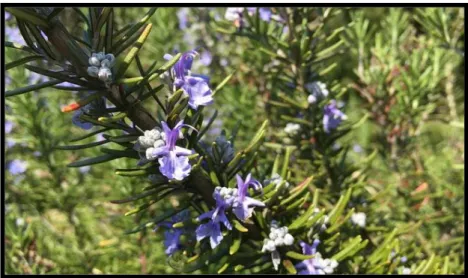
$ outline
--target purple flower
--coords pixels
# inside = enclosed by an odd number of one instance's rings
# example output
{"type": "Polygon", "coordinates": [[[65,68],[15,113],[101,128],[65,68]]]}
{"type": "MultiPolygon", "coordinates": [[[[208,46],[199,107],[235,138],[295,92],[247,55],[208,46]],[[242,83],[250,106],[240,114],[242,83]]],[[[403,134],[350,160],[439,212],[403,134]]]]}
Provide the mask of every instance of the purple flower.
{"type": "Polygon", "coordinates": [[[33,154],[35,157],[38,157],[42,155],[43,154],[39,151],[34,151],[33,154]]]}
{"type": "MultiPolygon", "coordinates": [[[[189,74],[189,72],[191,69],[194,57],[199,53],[194,50],[193,50],[183,53],[177,63],[176,62],[172,69],[174,71],[176,79],[180,79],[184,82],[184,77],[189,74]]],[[[169,54],[165,54],[163,59],[169,60],[173,58],[173,56],[169,54]]]]}
{"type": "Polygon", "coordinates": [[[331,128],[332,129],[336,129],[341,122],[343,120],[347,119],[347,116],[337,108],[335,99],[334,101],[333,99],[330,104],[325,106],[324,109],[324,114],[323,121],[324,129],[326,133],[330,133],[331,128]]]}
{"type": "Polygon", "coordinates": [[[182,88],[189,96],[189,104],[191,108],[196,109],[200,106],[204,106],[212,104],[213,102],[212,92],[204,78],[196,77],[187,77],[187,78],[182,88]]]}
{"type": "Polygon", "coordinates": [[[201,58],[200,56],[201,61],[205,66],[209,66],[211,64],[212,60],[212,56],[211,52],[210,52],[206,50],[207,51],[205,51],[201,53],[201,58]]]}
{"type": "Polygon", "coordinates": [[[5,20],[10,20],[11,18],[11,14],[9,12],[5,12],[5,20]]]}
{"type": "Polygon", "coordinates": [[[172,130],[168,127],[167,123],[163,121],[162,124],[164,135],[164,145],[157,147],[147,149],[147,157],[152,159],[159,157],[160,172],[170,180],[174,179],[178,180],[182,180],[189,175],[191,167],[187,156],[194,152],[190,150],[182,147],[176,146],[176,142],[179,138],[180,130],[184,125],[193,129],[193,127],[186,125],[181,120],[172,130]]]}
{"type": "Polygon", "coordinates": [[[165,221],[161,223],[156,226],[155,231],[161,226],[167,227],[165,228],[169,229],[164,232],[165,238],[164,242],[166,249],[165,251],[166,255],[171,255],[182,247],[180,241],[180,235],[187,234],[185,228],[173,228],[173,224],[183,221],[189,218],[190,214],[188,210],[183,210],[171,218],[171,221],[165,221]]]}
{"type": "Polygon", "coordinates": [[[243,222],[249,218],[250,218],[253,212],[255,206],[262,207],[266,205],[262,202],[247,196],[248,194],[248,188],[251,184],[254,188],[254,190],[262,190],[262,185],[256,180],[251,178],[251,174],[248,174],[244,182],[240,175],[236,175],[237,183],[238,186],[237,197],[234,201],[233,206],[233,213],[243,222]]]}
{"type": "Polygon", "coordinates": [[[169,152],[167,156],[164,156],[158,159],[160,172],[170,180],[182,180],[190,174],[191,168],[188,157],[182,156],[178,158],[175,152],[169,152]]]}
{"type": "Polygon", "coordinates": [[[180,236],[184,233],[181,229],[174,229],[172,230],[168,230],[164,232],[165,239],[164,242],[166,249],[165,251],[166,255],[171,255],[175,252],[181,248],[180,240],[180,236]]]}
{"type": "MultiPolygon", "coordinates": [[[[208,85],[209,77],[201,75],[192,75],[190,71],[191,69],[194,57],[199,53],[194,50],[183,53],[178,62],[173,66],[173,70],[175,77],[174,83],[177,89],[181,88],[188,94],[189,98],[189,104],[193,109],[197,109],[199,105],[205,106],[213,103],[212,92],[208,85]]],[[[168,60],[172,58],[172,56],[168,54],[164,54],[164,58],[168,60]]]]}
{"type": "Polygon", "coordinates": [[[24,173],[27,169],[27,163],[24,161],[17,159],[15,159],[8,164],[8,170],[9,170],[11,174],[16,175],[24,173]]]}
{"type": "Polygon", "coordinates": [[[312,245],[308,245],[308,244],[304,242],[300,242],[304,255],[315,255],[315,257],[311,259],[305,260],[295,265],[296,269],[299,270],[298,274],[301,275],[332,274],[335,267],[336,268],[338,264],[336,260],[330,259],[323,259],[320,253],[316,252],[317,247],[320,242],[318,239],[315,239],[312,245]]]}
{"type": "Polygon", "coordinates": [[[179,21],[179,29],[181,29],[182,30],[187,28],[187,24],[188,18],[189,9],[187,8],[182,8],[177,12],[177,16],[179,21]]]}
{"type": "Polygon", "coordinates": [[[216,187],[212,197],[216,200],[216,208],[208,212],[201,214],[197,220],[210,219],[208,223],[202,224],[196,229],[196,237],[197,241],[200,241],[206,237],[210,237],[210,242],[212,250],[220,243],[224,236],[221,234],[220,223],[222,223],[227,229],[231,230],[232,226],[228,220],[225,214],[225,210],[230,207],[231,207],[235,197],[234,196],[237,190],[224,187],[216,187]]]}
{"type": "Polygon", "coordinates": [[[5,133],[8,134],[11,132],[14,126],[14,123],[10,121],[6,121],[5,124],[5,133]]]}
{"type": "MultiPolygon", "coordinates": [[[[296,269],[299,270],[298,274],[318,274],[314,260],[314,258],[306,260],[305,260],[295,265],[296,269]]],[[[300,242],[303,252],[304,255],[315,255],[316,253],[316,249],[318,245],[321,242],[317,239],[315,239],[312,245],[308,245],[308,244],[304,242],[300,242]]]]}
{"type": "Polygon", "coordinates": [[[223,235],[222,235],[219,222],[217,222],[210,220],[208,223],[200,225],[196,230],[196,237],[197,241],[200,241],[207,237],[211,238],[210,239],[210,245],[212,249],[216,248],[222,240],[223,239],[223,235]]]}
{"type": "Polygon", "coordinates": [[[260,18],[264,21],[265,21],[269,22],[271,19],[272,13],[270,9],[268,8],[260,8],[259,11],[260,18]]]}

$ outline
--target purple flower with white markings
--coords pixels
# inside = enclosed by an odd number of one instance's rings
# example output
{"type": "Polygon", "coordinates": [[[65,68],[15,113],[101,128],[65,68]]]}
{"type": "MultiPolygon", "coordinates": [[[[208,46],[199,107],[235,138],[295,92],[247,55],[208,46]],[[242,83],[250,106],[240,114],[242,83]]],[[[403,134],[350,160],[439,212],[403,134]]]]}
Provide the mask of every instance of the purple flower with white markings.
{"type": "Polygon", "coordinates": [[[224,187],[216,187],[212,197],[216,200],[216,208],[208,212],[202,214],[197,218],[200,220],[209,219],[209,222],[200,225],[196,230],[196,238],[198,242],[207,237],[211,238],[210,239],[210,244],[212,249],[216,248],[217,245],[222,241],[223,237],[221,230],[220,223],[222,223],[227,229],[231,230],[232,226],[228,220],[225,214],[226,209],[232,206],[236,193],[237,189],[232,189],[224,187]]]}
{"type": "Polygon", "coordinates": [[[9,171],[12,175],[16,175],[24,173],[27,169],[27,162],[17,159],[13,160],[8,164],[8,169],[9,171]]]}
{"type": "Polygon", "coordinates": [[[170,129],[166,122],[162,121],[164,145],[156,147],[151,147],[146,150],[147,158],[150,159],[160,158],[158,159],[160,166],[160,172],[170,180],[174,179],[178,180],[182,180],[190,174],[191,166],[187,156],[193,154],[193,151],[182,147],[176,146],[176,142],[179,138],[180,130],[183,126],[194,128],[188,125],[183,124],[183,121],[179,121],[173,129],[170,129]]]}
{"type": "Polygon", "coordinates": [[[263,207],[266,205],[262,202],[247,196],[248,194],[248,187],[253,185],[254,190],[259,191],[262,189],[262,185],[256,180],[251,178],[251,174],[248,174],[244,181],[242,179],[240,175],[236,175],[237,183],[238,186],[237,197],[234,201],[233,206],[233,212],[236,216],[238,218],[243,222],[244,222],[251,217],[255,207],[263,207]]]}
{"type": "MultiPolygon", "coordinates": [[[[175,77],[174,84],[177,89],[182,88],[184,92],[188,94],[189,98],[189,106],[196,110],[199,106],[205,106],[213,103],[212,92],[208,84],[209,80],[209,77],[202,75],[191,74],[191,69],[194,57],[199,54],[194,50],[183,53],[178,62],[173,66],[173,73],[175,77]]],[[[171,59],[173,55],[165,54],[164,57],[167,60],[171,59]]]]}
{"type": "Polygon", "coordinates": [[[308,245],[308,244],[304,242],[300,242],[304,255],[315,255],[315,258],[305,260],[295,265],[296,269],[299,270],[298,274],[301,275],[332,274],[335,267],[336,268],[338,264],[336,260],[327,259],[323,259],[320,253],[316,251],[317,247],[320,242],[318,239],[315,239],[312,245],[308,245]]]}
{"type": "Polygon", "coordinates": [[[160,172],[170,180],[182,180],[190,174],[191,168],[188,157],[182,156],[178,157],[175,152],[169,152],[168,155],[162,157],[158,159],[160,172]]]}
{"type": "Polygon", "coordinates": [[[330,133],[331,129],[336,129],[341,122],[342,120],[346,120],[347,116],[337,108],[336,101],[332,100],[330,104],[326,105],[324,108],[324,115],[323,120],[324,130],[326,133],[330,133]]]}
{"type": "Polygon", "coordinates": [[[196,109],[200,106],[204,106],[212,104],[213,102],[212,92],[204,78],[199,77],[195,77],[187,76],[182,88],[189,96],[189,106],[194,109],[196,109]]]}

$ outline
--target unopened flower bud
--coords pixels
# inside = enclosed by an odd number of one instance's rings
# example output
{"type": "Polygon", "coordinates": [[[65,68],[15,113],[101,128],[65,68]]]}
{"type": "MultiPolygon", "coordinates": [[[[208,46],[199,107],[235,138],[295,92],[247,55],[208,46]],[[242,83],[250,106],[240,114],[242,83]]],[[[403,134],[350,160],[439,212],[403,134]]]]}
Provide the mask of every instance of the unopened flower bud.
{"type": "Polygon", "coordinates": [[[150,148],[146,149],[146,159],[149,160],[155,160],[156,158],[157,157],[153,155],[154,149],[155,148],[150,148]]]}
{"type": "Polygon", "coordinates": [[[89,75],[93,77],[97,77],[98,76],[99,68],[95,66],[90,66],[92,67],[88,67],[87,71],[89,75]]]}
{"type": "Polygon", "coordinates": [[[102,66],[100,67],[110,68],[111,66],[111,64],[109,60],[105,59],[103,59],[100,64],[102,66]]]}
{"type": "Polygon", "coordinates": [[[312,95],[309,95],[307,101],[308,99],[308,103],[312,104],[316,102],[317,100],[317,99],[314,95],[310,94],[312,95]]]}
{"type": "Polygon", "coordinates": [[[162,140],[156,140],[153,145],[154,148],[158,148],[164,146],[165,144],[166,143],[162,140]]]}
{"type": "Polygon", "coordinates": [[[91,57],[90,57],[88,61],[90,66],[92,66],[99,67],[101,64],[98,58],[93,56],[91,57]]]}
{"type": "Polygon", "coordinates": [[[284,243],[284,241],[282,237],[277,237],[274,241],[275,245],[278,246],[282,246],[284,243]]]}
{"type": "Polygon", "coordinates": [[[273,232],[270,232],[269,237],[269,239],[274,240],[278,237],[277,233],[273,232]]]}
{"type": "Polygon", "coordinates": [[[271,240],[267,240],[266,244],[264,244],[263,249],[268,251],[270,252],[274,252],[272,251],[276,250],[275,242],[271,240]]]}
{"type": "Polygon", "coordinates": [[[112,73],[109,68],[100,67],[98,74],[99,79],[105,82],[109,81],[111,79],[112,75],[112,73]]]}
{"type": "Polygon", "coordinates": [[[292,235],[290,234],[286,234],[286,235],[283,240],[285,245],[289,245],[288,246],[293,244],[294,243],[294,239],[292,235]]]}

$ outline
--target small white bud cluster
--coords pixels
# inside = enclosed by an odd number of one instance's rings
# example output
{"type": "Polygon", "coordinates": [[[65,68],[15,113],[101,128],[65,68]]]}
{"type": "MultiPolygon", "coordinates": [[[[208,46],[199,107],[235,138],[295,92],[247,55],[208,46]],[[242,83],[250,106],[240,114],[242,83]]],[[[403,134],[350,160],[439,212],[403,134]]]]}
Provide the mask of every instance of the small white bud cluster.
{"type": "Polygon", "coordinates": [[[288,227],[278,227],[278,223],[273,220],[271,223],[269,238],[264,240],[264,244],[262,248],[262,252],[266,251],[271,252],[272,261],[274,266],[275,270],[277,270],[281,260],[280,254],[276,248],[282,246],[289,246],[294,243],[294,239],[292,235],[288,233],[288,227]]]}
{"type": "Polygon", "coordinates": [[[157,126],[153,129],[144,131],[144,135],[139,137],[136,144],[135,143],[134,149],[139,152],[140,156],[140,163],[144,163],[143,164],[156,159],[157,158],[153,154],[154,149],[161,147],[165,145],[165,133],[161,131],[157,126]]]}
{"type": "Polygon", "coordinates": [[[358,212],[360,213],[355,213],[351,216],[351,220],[353,224],[357,225],[364,228],[366,225],[366,214],[362,212],[358,212]]]}
{"type": "Polygon", "coordinates": [[[113,54],[104,54],[104,52],[97,53],[93,53],[89,60],[88,59],[89,65],[87,71],[90,76],[99,78],[101,81],[108,82],[112,81],[112,73],[111,69],[115,62],[115,58],[113,54]]]}
{"type": "Polygon", "coordinates": [[[334,270],[338,265],[338,263],[336,260],[332,259],[323,259],[320,253],[318,252],[317,252],[314,259],[314,265],[316,265],[318,274],[332,274],[334,270]]]}
{"type": "Polygon", "coordinates": [[[286,128],[285,126],[284,130],[287,134],[292,136],[298,134],[299,131],[301,127],[299,124],[295,123],[287,123],[286,128]]]}
{"type": "MultiPolygon", "coordinates": [[[[263,184],[267,185],[273,183],[276,185],[276,189],[278,189],[279,186],[283,180],[281,176],[277,173],[276,173],[272,175],[271,179],[264,180],[264,182],[263,184]]],[[[283,188],[289,188],[290,186],[289,182],[286,181],[285,183],[285,187],[283,188]]]]}
{"type": "Polygon", "coordinates": [[[267,251],[272,252],[276,250],[276,247],[283,246],[289,246],[293,244],[294,243],[294,239],[292,235],[288,233],[288,228],[286,227],[278,227],[276,222],[274,221],[273,220],[270,230],[269,238],[264,240],[264,244],[262,249],[262,253],[263,252],[267,251]]]}
{"type": "Polygon", "coordinates": [[[323,83],[318,81],[319,82],[315,82],[307,83],[305,86],[307,90],[312,93],[308,96],[308,102],[311,104],[315,103],[320,98],[327,97],[329,93],[328,88],[327,90],[326,84],[323,83]]]}

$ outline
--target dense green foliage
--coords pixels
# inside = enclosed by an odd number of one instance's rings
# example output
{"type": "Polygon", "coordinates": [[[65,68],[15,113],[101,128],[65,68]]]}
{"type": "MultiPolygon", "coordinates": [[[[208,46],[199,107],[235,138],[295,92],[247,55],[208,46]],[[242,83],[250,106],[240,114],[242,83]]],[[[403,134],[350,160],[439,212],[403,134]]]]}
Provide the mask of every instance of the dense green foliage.
{"type": "MultiPolygon", "coordinates": [[[[270,221],[274,219],[289,227],[297,241],[319,238],[322,257],[338,260],[334,273],[401,274],[406,267],[414,274],[464,273],[464,16],[462,8],[273,8],[272,12],[285,20],[262,21],[258,13],[244,13],[244,27],[225,19],[226,8],[189,8],[185,17],[188,26],[180,28],[181,8],[161,8],[65,9],[51,13],[46,21],[31,10],[8,8],[13,17],[6,21],[7,28],[20,28],[28,50],[22,52],[16,44],[5,43],[6,65],[5,120],[14,126],[5,136],[5,268],[7,273],[138,274],[195,273],[275,273],[270,257],[260,252],[270,221]],[[136,122],[129,111],[95,122],[109,126],[104,135],[79,139],[89,133],[72,124],[72,114],[60,112],[62,108],[87,96],[86,91],[66,90],[55,83],[39,88],[20,89],[49,80],[39,80],[34,66],[49,70],[45,60],[80,62],[80,54],[67,55],[53,43],[40,41],[42,26],[59,19],[81,47],[110,51],[117,59],[117,83],[142,102],[137,103],[158,119],[174,123],[179,116],[201,131],[211,124],[201,141],[211,146],[222,130],[233,143],[235,152],[245,163],[222,165],[217,152],[202,151],[195,132],[184,131],[188,145],[193,146],[206,160],[206,175],[211,183],[234,187],[236,172],[243,176],[250,173],[264,184],[265,196],[260,197],[268,206],[260,213],[257,209],[253,220],[263,238],[252,240],[237,225],[213,252],[205,244],[189,245],[188,252],[178,252],[169,257],[165,254],[163,229],[152,231],[157,218],[190,205],[193,217],[212,208],[194,194],[176,192],[163,199],[157,194],[131,200],[125,199],[153,189],[147,177],[150,172],[124,170],[136,168],[135,154],[129,151],[137,137],[123,136],[116,117],[123,115],[126,123],[136,122]],[[204,66],[196,57],[193,72],[210,75],[210,86],[215,91],[213,104],[197,111],[187,109],[186,99],[165,86],[159,77],[168,68],[163,54],[188,51],[197,48],[212,55],[204,66]],[[333,98],[348,118],[329,134],[323,128],[323,111],[333,98]],[[88,13],[100,28],[101,39],[80,42],[88,13]],[[263,182],[276,173],[293,185],[286,191],[277,190],[263,182]],[[318,81],[327,85],[328,96],[310,102],[311,84],[318,81]],[[67,167],[104,154],[109,158],[107,162],[81,167],[67,167]],[[16,174],[10,170],[15,159],[26,163],[26,169],[16,174]],[[357,212],[366,214],[365,225],[359,226],[352,219],[357,212]],[[35,44],[40,46],[42,58],[30,57],[35,44]],[[159,75],[147,83],[133,77],[143,78],[151,72],[159,75]],[[126,26],[135,22],[139,26],[126,37],[126,26]],[[300,127],[293,133],[284,128],[290,123],[300,127]],[[157,102],[168,99],[167,112],[157,102]],[[319,232],[326,214],[328,219],[325,231],[319,232]],[[107,34],[108,28],[125,31],[107,34]],[[322,212],[310,218],[315,207],[322,212]]],[[[296,273],[292,265],[304,259],[299,244],[282,255],[279,273],[296,273]]],[[[191,164],[201,167],[197,157],[191,157],[191,164]]],[[[200,181],[191,177],[184,188],[200,181]]],[[[14,32],[8,32],[4,41],[12,41],[14,32]]],[[[68,82],[84,82],[73,76],[68,82]]]]}

